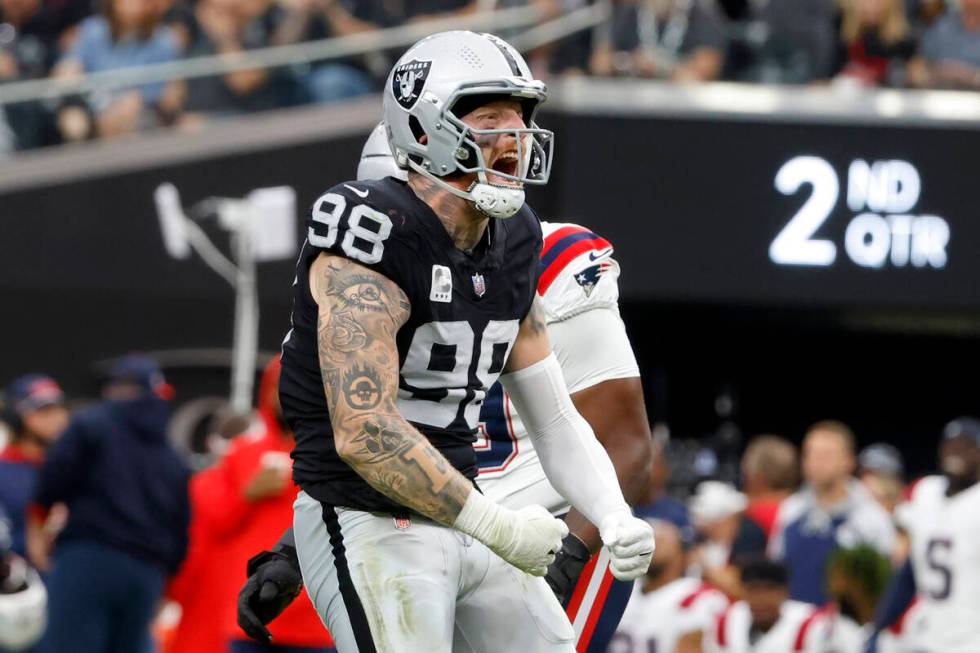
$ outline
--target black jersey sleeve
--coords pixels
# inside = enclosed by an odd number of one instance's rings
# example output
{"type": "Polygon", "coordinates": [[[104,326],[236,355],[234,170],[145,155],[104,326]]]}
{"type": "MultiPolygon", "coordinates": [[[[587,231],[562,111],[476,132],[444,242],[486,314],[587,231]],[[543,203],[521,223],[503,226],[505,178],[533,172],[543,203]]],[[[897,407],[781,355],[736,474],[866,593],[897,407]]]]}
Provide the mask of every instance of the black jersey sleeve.
{"type": "Polygon", "coordinates": [[[314,201],[308,223],[307,239],[312,249],[347,258],[382,274],[404,289],[406,266],[410,266],[417,237],[413,229],[405,227],[401,203],[405,202],[389,180],[347,182],[333,187],[314,201]]]}

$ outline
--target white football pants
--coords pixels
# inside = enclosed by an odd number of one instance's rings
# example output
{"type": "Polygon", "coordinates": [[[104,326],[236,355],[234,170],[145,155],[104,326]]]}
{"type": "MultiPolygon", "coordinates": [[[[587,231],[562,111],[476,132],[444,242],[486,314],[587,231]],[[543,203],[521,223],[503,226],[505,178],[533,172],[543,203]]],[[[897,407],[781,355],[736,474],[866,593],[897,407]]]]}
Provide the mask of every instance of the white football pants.
{"type": "Polygon", "coordinates": [[[301,491],[294,505],[294,528],[296,545],[306,591],[334,639],[339,653],[574,653],[574,633],[566,615],[543,578],[533,577],[516,569],[471,537],[423,518],[397,520],[390,515],[325,506],[301,491]]]}

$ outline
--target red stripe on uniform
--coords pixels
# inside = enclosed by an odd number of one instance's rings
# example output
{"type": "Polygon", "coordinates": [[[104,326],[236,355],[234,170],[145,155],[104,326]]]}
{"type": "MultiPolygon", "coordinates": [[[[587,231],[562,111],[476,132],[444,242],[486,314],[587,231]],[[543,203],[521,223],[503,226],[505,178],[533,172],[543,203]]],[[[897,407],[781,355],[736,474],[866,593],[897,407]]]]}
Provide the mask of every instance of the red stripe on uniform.
{"type": "Polygon", "coordinates": [[[827,608],[822,608],[816,610],[808,616],[801,626],[796,638],[793,650],[797,652],[803,651],[804,644],[809,630],[813,623],[820,617],[828,613],[827,608]]]}
{"type": "Polygon", "coordinates": [[[600,236],[592,239],[582,240],[571,245],[556,258],[540,275],[538,285],[538,294],[543,295],[565,267],[580,254],[587,251],[602,250],[612,247],[608,241],[600,236]]]}
{"type": "Polygon", "coordinates": [[[546,255],[551,248],[559,241],[566,236],[576,233],[587,233],[590,231],[583,227],[576,225],[563,227],[553,232],[544,238],[543,248],[541,254],[542,257],[546,255]]]}
{"type": "Polygon", "coordinates": [[[735,604],[731,604],[721,615],[718,620],[716,638],[720,647],[725,647],[727,643],[726,626],[728,616],[735,604]]]}
{"type": "Polygon", "coordinates": [[[567,614],[570,622],[574,622],[596,566],[598,558],[598,554],[591,557],[580,575],[578,583],[566,609],[567,614]]]}
{"type": "Polygon", "coordinates": [[[613,577],[610,571],[606,568],[600,588],[592,607],[582,633],[577,644],[577,653],[586,653],[605,603],[607,597],[613,582],[613,577]]]}
{"type": "Polygon", "coordinates": [[[917,605],[920,599],[916,596],[906,608],[897,620],[892,625],[888,627],[888,630],[897,636],[901,635],[903,631],[910,613],[917,605]]]}
{"type": "Polygon", "coordinates": [[[701,583],[698,587],[681,601],[680,606],[682,608],[689,608],[696,600],[700,596],[714,588],[706,583],[701,583]]]}

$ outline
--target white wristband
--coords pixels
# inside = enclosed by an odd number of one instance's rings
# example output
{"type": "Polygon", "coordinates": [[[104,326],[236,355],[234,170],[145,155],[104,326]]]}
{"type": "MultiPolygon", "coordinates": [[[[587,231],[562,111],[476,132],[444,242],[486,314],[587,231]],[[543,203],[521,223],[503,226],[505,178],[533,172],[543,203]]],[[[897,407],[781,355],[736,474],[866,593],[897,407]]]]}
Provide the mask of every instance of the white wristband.
{"type": "Polygon", "coordinates": [[[474,488],[468,496],[463,508],[457,517],[453,525],[454,528],[473,537],[477,540],[489,545],[488,541],[496,530],[495,525],[504,517],[503,508],[474,488]]]}

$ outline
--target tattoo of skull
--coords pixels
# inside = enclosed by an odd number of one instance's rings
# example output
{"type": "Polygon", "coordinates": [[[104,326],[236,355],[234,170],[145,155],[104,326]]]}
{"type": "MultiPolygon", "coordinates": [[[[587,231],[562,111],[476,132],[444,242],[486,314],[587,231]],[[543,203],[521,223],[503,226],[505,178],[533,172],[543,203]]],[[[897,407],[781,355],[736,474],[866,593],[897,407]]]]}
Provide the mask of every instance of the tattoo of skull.
{"type": "Polygon", "coordinates": [[[369,410],[377,407],[381,400],[381,381],[378,372],[369,366],[361,366],[355,363],[344,375],[344,392],[347,403],[356,410],[369,410]]]}

